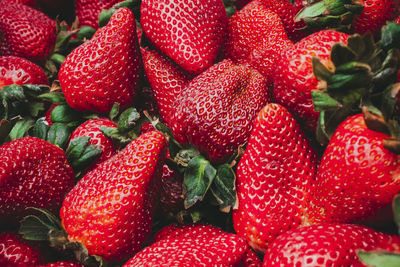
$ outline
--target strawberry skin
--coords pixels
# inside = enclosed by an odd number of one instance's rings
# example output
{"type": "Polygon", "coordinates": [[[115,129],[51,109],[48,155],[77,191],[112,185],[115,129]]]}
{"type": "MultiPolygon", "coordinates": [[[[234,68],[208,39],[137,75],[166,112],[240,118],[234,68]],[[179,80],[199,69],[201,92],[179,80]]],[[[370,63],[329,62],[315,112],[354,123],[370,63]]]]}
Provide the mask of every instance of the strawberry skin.
{"type": "Polygon", "coordinates": [[[1,0],[4,2],[17,3],[22,4],[35,8],[36,6],[36,0],[1,0]]]}
{"type": "Polygon", "coordinates": [[[41,267],[84,267],[83,265],[75,262],[69,261],[61,261],[54,263],[50,263],[46,265],[40,266],[41,267]]]}
{"type": "Polygon", "coordinates": [[[236,232],[247,239],[251,247],[257,251],[264,252],[270,243],[279,235],[288,230],[302,225],[306,210],[307,202],[307,195],[310,190],[310,182],[314,179],[316,166],[316,156],[305,137],[296,121],[286,109],[278,104],[267,104],[260,112],[257,117],[245,152],[238,165],[236,186],[239,204],[237,209],[233,209],[233,222],[236,232]]]}
{"type": "Polygon", "coordinates": [[[140,58],[140,53],[136,36],[136,31],[135,20],[132,12],[126,8],[122,8],[115,12],[106,26],[98,30],[91,40],[86,42],[71,52],[62,65],[60,70],[59,77],[60,83],[67,102],[71,107],[83,111],[93,111],[103,113],[108,112],[114,103],[118,103],[124,107],[130,104],[135,95],[135,89],[139,80],[140,58]]]}
{"type": "Polygon", "coordinates": [[[75,10],[76,14],[79,19],[80,26],[90,26],[96,29],[98,28],[98,19],[99,15],[103,9],[108,9],[117,3],[122,1],[120,0],[75,0],[75,10]]]}
{"type": "Polygon", "coordinates": [[[309,221],[314,223],[325,222],[351,223],[367,217],[388,204],[392,202],[393,197],[400,191],[399,167],[400,157],[387,149],[383,145],[383,139],[390,137],[388,135],[368,129],[362,114],[358,114],[350,117],[340,124],[325,151],[317,172],[316,180],[313,189],[313,198],[310,205],[309,221]]]}
{"type": "Polygon", "coordinates": [[[40,67],[26,59],[20,57],[8,56],[0,56],[0,88],[6,85],[16,84],[19,85],[27,84],[44,85],[49,85],[45,72],[40,67]]]}
{"type": "Polygon", "coordinates": [[[312,57],[318,57],[322,63],[328,66],[332,64],[330,61],[330,55],[332,47],[335,43],[340,42],[347,44],[348,35],[346,34],[330,30],[324,30],[308,36],[289,48],[282,52],[280,60],[278,60],[275,67],[273,95],[276,101],[290,110],[296,117],[307,125],[311,129],[315,129],[319,113],[315,111],[310,91],[318,89],[318,81],[313,72],[312,57]]]}
{"type": "Polygon", "coordinates": [[[356,254],[356,250],[363,250],[368,251],[383,250],[400,253],[400,237],[381,233],[363,226],[343,224],[322,224],[305,227],[286,232],[277,238],[270,246],[264,258],[263,267],[282,266],[294,266],[298,267],[313,266],[366,266],[360,262],[356,254]]]}
{"type": "Polygon", "coordinates": [[[34,207],[46,209],[57,213],[66,194],[73,186],[75,182],[73,171],[68,162],[63,150],[41,139],[33,137],[26,137],[3,144],[0,148],[0,215],[2,219],[0,224],[14,224],[24,216],[30,212],[24,209],[30,207],[34,207]]]}
{"type": "Polygon", "coordinates": [[[258,112],[269,100],[268,90],[266,84],[266,79],[256,71],[249,68],[243,65],[235,65],[231,60],[225,60],[216,64],[191,81],[186,87],[183,93],[176,99],[173,112],[171,118],[172,122],[171,129],[174,136],[177,141],[183,144],[192,143],[213,162],[222,162],[228,159],[233,152],[237,151],[238,147],[246,142],[251,131],[252,123],[258,112]]]}
{"type": "Polygon", "coordinates": [[[36,250],[21,240],[16,236],[10,233],[5,232],[0,235],[0,265],[3,267],[29,267],[39,265],[41,262],[40,255],[39,251],[36,250]]]}
{"type": "Polygon", "coordinates": [[[153,207],[161,176],[161,170],[165,155],[166,143],[163,135],[159,132],[153,131],[142,135],[126,146],[122,151],[100,165],[95,169],[85,175],[69,193],[63,203],[60,213],[62,223],[70,241],[77,241],[85,245],[88,250],[89,254],[102,256],[106,261],[120,261],[125,260],[137,252],[151,231],[153,207]]]}
{"type": "Polygon", "coordinates": [[[223,2],[219,0],[200,1],[196,0],[143,0],[141,6],[141,23],[143,31],[153,44],[162,52],[174,61],[185,70],[194,74],[198,74],[213,65],[224,39],[228,22],[227,16],[223,2]]]}
{"type": "Polygon", "coordinates": [[[25,5],[16,3],[9,3],[5,1],[0,1],[0,55],[6,56],[9,55],[23,57],[35,61],[44,60],[50,53],[55,45],[56,37],[56,26],[55,21],[52,20],[43,13],[25,5]]]}

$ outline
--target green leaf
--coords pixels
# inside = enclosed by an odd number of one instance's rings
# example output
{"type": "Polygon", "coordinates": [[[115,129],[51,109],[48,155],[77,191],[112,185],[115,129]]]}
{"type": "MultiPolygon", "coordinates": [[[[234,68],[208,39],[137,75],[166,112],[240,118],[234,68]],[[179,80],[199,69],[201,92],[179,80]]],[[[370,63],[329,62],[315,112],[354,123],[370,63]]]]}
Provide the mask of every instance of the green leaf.
{"type": "Polygon", "coordinates": [[[400,254],[393,253],[385,251],[378,251],[368,252],[357,250],[357,254],[362,263],[363,263],[368,266],[375,267],[396,267],[400,266],[400,254]]]}
{"type": "Polygon", "coordinates": [[[333,110],[341,107],[341,104],[329,95],[328,93],[322,92],[318,90],[312,90],[311,93],[314,105],[314,110],[319,111],[329,110],[333,110]]]}
{"type": "Polygon", "coordinates": [[[216,175],[210,189],[213,195],[217,201],[219,205],[221,211],[225,212],[229,212],[231,208],[237,204],[237,197],[236,193],[235,184],[236,177],[234,172],[231,167],[227,163],[222,165],[218,166],[216,175]]]}
{"type": "Polygon", "coordinates": [[[400,194],[399,194],[394,197],[392,206],[393,208],[394,220],[397,225],[399,234],[400,234],[400,194]]]}
{"type": "Polygon", "coordinates": [[[80,112],[76,110],[65,104],[61,105],[59,105],[54,108],[51,113],[51,121],[54,122],[65,123],[80,120],[81,116],[80,112]]]}
{"type": "Polygon", "coordinates": [[[183,192],[184,190],[184,205],[186,209],[190,208],[198,201],[202,201],[217,173],[216,169],[212,166],[210,162],[200,155],[192,159],[189,163],[184,175],[183,192]]]}
{"type": "Polygon", "coordinates": [[[331,60],[334,64],[337,67],[354,60],[356,56],[355,52],[349,47],[341,43],[337,43],[332,47],[331,54],[331,60]]]}
{"type": "Polygon", "coordinates": [[[28,102],[27,105],[29,111],[29,115],[33,116],[31,117],[35,117],[39,116],[40,113],[45,110],[44,103],[38,102],[37,102],[31,101],[33,102],[28,102]]]}
{"type": "Polygon", "coordinates": [[[48,131],[47,138],[46,140],[51,143],[63,149],[65,148],[65,147],[68,142],[71,132],[70,128],[65,125],[65,124],[56,122],[58,123],[53,123],[50,127],[48,131]]]}
{"type": "Polygon", "coordinates": [[[77,173],[85,169],[91,165],[94,161],[98,159],[102,152],[102,149],[98,146],[89,144],[90,137],[78,137],[71,140],[66,152],[67,157],[76,174],[77,173]]]}
{"type": "Polygon", "coordinates": [[[64,94],[61,92],[51,92],[49,93],[45,93],[38,96],[38,98],[46,100],[52,103],[59,104],[65,104],[66,102],[64,94]]]}
{"type": "Polygon", "coordinates": [[[118,115],[120,110],[119,110],[120,108],[119,103],[114,103],[109,113],[109,115],[110,119],[114,121],[114,119],[116,119],[118,115]]]}
{"type": "Polygon", "coordinates": [[[19,121],[14,125],[14,126],[9,134],[10,140],[14,140],[25,137],[28,133],[28,132],[33,126],[35,122],[31,119],[27,119],[19,121]]]}
{"type": "Polygon", "coordinates": [[[392,22],[388,22],[387,25],[382,28],[381,37],[381,47],[385,50],[387,51],[393,48],[397,48],[400,49],[400,24],[399,24],[392,22]]]}
{"type": "Polygon", "coordinates": [[[34,137],[40,138],[44,140],[46,140],[49,127],[48,122],[44,119],[46,118],[42,117],[37,120],[32,129],[32,134],[30,134],[34,137]]]}
{"type": "Polygon", "coordinates": [[[132,129],[136,124],[140,117],[140,115],[135,108],[127,108],[120,116],[118,122],[118,130],[123,133],[124,132],[126,132],[132,129]]]}
{"type": "Polygon", "coordinates": [[[55,54],[52,54],[50,60],[51,60],[57,64],[57,65],[61,66],[64,61],[65,61],[66,57],[63,55],[57,53],[53,53],[55,54]]]}
{"type": "Polygon", "coordinates": [[[95,33],[96,31],[93,27],[87,26],[82,26],[78,32],[77,34],[77,38],[81,40],[88,39],[86,40],[90,40],[95,33]]]}
{"type": "Polygon", "coordinates": [[[332,72],[321,63],[319,59],[314,57],[312,60],[313,68],[313,72],[315,76],[318,80],[322,80],[326,81],[330,79],[334,73],[332,72]]]}

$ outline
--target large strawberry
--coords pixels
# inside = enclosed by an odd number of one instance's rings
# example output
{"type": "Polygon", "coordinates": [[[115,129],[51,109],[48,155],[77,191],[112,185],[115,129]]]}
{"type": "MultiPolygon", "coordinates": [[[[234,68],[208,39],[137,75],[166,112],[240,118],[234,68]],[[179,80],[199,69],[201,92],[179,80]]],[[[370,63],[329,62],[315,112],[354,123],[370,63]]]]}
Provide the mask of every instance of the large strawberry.
{"type": "Polygon", "coordinates": [[[109,9],[115,4],[121,1],[122,0],[95,0],[97,1],[91,0],[77,0],[73,3],[75,3],[75,11],[77,16],[79,20],[79,24],[83,26],[90,26],[96,29],[98,28],[98,19],[100,12],[104,9],[109,9]]]}
{"type": "Polygon", "coordinates": [[[44,14],[30,7],[16,3],[9,3],[6,1],[0,1],[0,55],[10,55],[23,57],[32,60],[37,61],[44,60],[50,53],[55,46],[56,36],[56,23],[44,14]]]}
{"type": "Polygon", "coordinates": [[[37,4],[37,1],[35,0],[3,0],[1,1],[6,2],[17,3],[22,4],[35,8],[37,4]]]}
{"type": "Polygon", "coordinates": [[[18,237],[10,233],[5,232],[0,235],[0,265],[4,267],[22,267],[35,266],[41,264],[40,252],[24,242],[18,237]]]}
{"type": "Polygon", "coordinates": [[[265,7],[257,0],[253,1],[244,8],[229,18],[228,37],[225,46],[225,53],[227,57],[237,62],[249,61],[250,65],[258,70],[262,74],[270,78],[272,72],[275,68],[275,61],[279,58],[281,51],[293,44],[288,38],[284,28],[278,15],[265,7]]]}
{"type": "Polygon", "coordinates": [[[264,252],[270,243],[279,235],[292,228],[299,227],[303,222],[307,207],[307,195],[310,189],[310,184],[314,178],[316,166],[316,154],[309,145],[296,121],[285,108],[277,104],[268,104],[260,112],[256,120],[245,152],[238,165],[236,186],[238,195],[238,209],[233,211],[233,220],[235,229],[238,234],[244,236],[252,247],[260,252],[264,252]]]}
{"type": "Polygon", "coordinates": [[[27,207],[45,208],[54,212],[58,211],[65,196],[75,183],[74,175],[72,170],[63,151],[58,147],[38,138],[30,137],[26,137],[3,144],[0,148],[0,216],[2,217],[1,224],[10,224],[14,223],[28,213],[27,207]]]}
{"type": "Polygon", "coordinates": [[[156,47],[173,60],[185,70],[195,74],[198,74],[213,65],[225,37],[228,21],[226,12],[222,0],[201,1],[195,0],[179,0],[175,1],[169,0],[143,0],[141,6],[141,24],[145,34],[156,47]]]}
{"type": "Polygon", "coordinates": [[[136,94],[135,91],[139,78],[140,60],[140,53],[136,36],[136,29],[135,20],[131,11],[125,8],[122,8],[115,12],[106,26],[98,30],[91,40],[86,42],[74,50],[68,56],[62,65],[60,70],[59,77],[60,83],[68,104],[73,108],[84,111],[89,110],[97,112],[108,112],[115,102],[125,106],[129,105],[136,94]]]}
{"type": "Polygon", "coordinates": [[[63,226],[70,242],[78,241],[87,248],[89,254],[101,256],[110,261],[120,261],[128,258],[137,252],[151,231],[153,206],[161,176],[161,169],[164,162],[166,144],[164,137],[160,132],[154,131],[142,135],[133,141],[118,154],[103,163],[98,167],[84,176],[65,198],[60,214],[63,226]]]}
{"type": "Polygon", "coordinates": [[[286,232],[277,238],[270,246],[265,254],[263,266],[296,266],[300,267],[307,266],[365,266],[357,257],[357,250],[369,251],[382,250],[398,253],[400,253],[400,237],[381,233],[363,226],[343,224],[322,224],[301,228],[286,232]]]}
{"type": "Polygon", "coordinates": [[[238,147],[246,143],[251,131],[252,123],[258,112],[269,101],[269,97],[265,78],[255,70],[252,70],[243,65],[235,65],[231,60],[226,60],[216,64],[191,81],[186,87],[183,93],[175,100],[174,109],[171,115],[172,132],[175,138],[182,144],[192,143],[213,162],[222,162],[230,157],[233,152],[237,151],[238,147]]]}
{"type": "Polygon", "coordinates": [[[315,110],[311,96],[311,91],[318,89],[319,83],[318,79],[314,76],[312,59],[317,56],[328,68],[334,65],[330,60],[331,49],[333,45],[338,42],[346,43],[348,36],[347,34],[329,30],[324,30],[308,36],[284,51],[281,56],[281,59],[277,61],[276,68],[274,75],[274,81],[273,96],[278,103],[286,107],[298,118],[305,122],[308,127],[312,129],[316,129],[318,114],[315,110]]]}

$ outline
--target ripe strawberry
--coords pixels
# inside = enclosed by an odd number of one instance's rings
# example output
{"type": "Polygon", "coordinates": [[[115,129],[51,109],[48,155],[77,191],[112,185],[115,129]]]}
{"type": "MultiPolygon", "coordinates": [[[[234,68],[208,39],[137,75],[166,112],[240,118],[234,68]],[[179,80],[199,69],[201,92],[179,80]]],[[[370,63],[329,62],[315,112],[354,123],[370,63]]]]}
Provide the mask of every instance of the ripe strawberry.
{"type": "Polygon", "coordinates": [[[164,161],[166,144],[163,136],[160,132],[154,131],[140,136],[125,147],[122,151],[100,165],[95,169],[85,175],[69,193],[63,203],[60,213],[61,220],[70,241],[77,241],[83,244],[91,255],[99,255],[110,261],[121,261],[131,256],[137,252],[151,231],[153,206],[161,175],[161,168],[164,161]]]}
{"type": "Polygon", "coordinates": [[[260,112],[254,124],[253,130],[248,143],[247,148],[238,165],[236,186],[239,204],[237,209],[233,211],[233,221],[236,232],[247,239],[251,247],[260,252],[264,252],[270,243],[279,235],[290,229],[302,225],[306,210],[307,202],[307,195],[310,189],[310,182],[314,179],[316,166],[316,155],[308,143],[296,121],[286,109],[278,104],[268,104],[260,112]]]}
{"type": "Polygon", "coordinates": [[[184,92],[176,99],[171,117],[171,130],[176,140],[183,144],[192,143],[213,162],[222,162],[229,158],[233,152],[237,151],[238,147],[246,142],[250,134],[253,120],[256,116],[259,110],[269,101],[269,97],[265,78],[255,70],[252,70],[243,65],[235,65],[231,60],[225,60],[210,68],[194,79],[187,85],[184,92]]]}
{"type": "Polygon", "coordinates": [[[35,3],[38,1],[34,0],[1,0],[4,2],[17,3],[22,4],[35,8],[37,4],[35,3]]]}
{"type": "Polygon", "coordinates": [[[170,125],[170,116],[174,101],[183,91],[183,89],[190,80],[190,76],[181,69],[173,62],[156,51],[142,49],[142,54],[144,69],[152,89],[154,96],[156,100],[159,112],[162,119],[167,125],[170,125]]]}
{"type": "Polygon", "coordinates": [[[24,267],[35,266],[41,264],[40,253],[38,251],[27,244],[15,235],[5,232],[0,235],[0,265],[4,267],[24,267]]]}
{"type": "Polygon", "coordinates": [[[102,113],[109,111],[114,103],[116,102],[123,106],[129,105],[136,94],[135,89],[139,80],[140,59],[135,22],[132,12],[126,8],[122,8],[115,12],[109,21],[108,25],[98,30],[91,40],[86,42],[74,50],[68,56],[62,65],[60,70],[59,77],[60,83],[67,102],[73,108],[84,111],[89,110],[102,113]]]}
{"type": "Polygon", "coordinates": [[[241,261],[246,254],[248,247],[244,239],[235,234],[229,234],[213,226],[200,225],[198,226],[189,226],[183,227],[177,230],[180,234],[173,232],[157,242],[141,251],[125,264],[124,267],[137,266],[234,266],[241,261]]]}
{"type": "Polygon", "coordinates": [[[16,84],[20,85],[24,84],[47,85],[49,84],[45,72],[40,67],[26,59],[18,57],[10,56],[0,56],[0,88],[6,85],[16,84]]]}
{"type": "Polygon", "coordinates": [[[75,10],[77,17],[78,17],[80,26],[90,26],[96,29],[98,28],[98,19],[99,15],[103,9],[108,9],[112,7],[112,6],[117,3],[122,1],[120,0],[96,0],[98,1],[90,0],[76,0],[75,3],[75,10]]]}
{"type": "Polygon", "coordinates": [[[101,126],[110,127],[118,127],[115,123],[109,119],[105,118],[100,118],[96,119],[91,119],[85,122],[79,126],[73,131],[71,135],[70,140],[76,138],[85,136],[90,137],[89,145],[95,145],[99,146],[102,150],[102,152],[98,159],[94,162],[91,165],[87,171],[91,170],[95,168],[102,162],[108,159],[114,155],[118,150],[114,145],[111,139],[107,138],[101,131],[100,128],[101,126]]]}
{"type": "Polygon", "coordinates": [[[270,246],[264,258],[263,266],[296,266],[300,267],[305,266],[365,266],[358,258],[356,254],[356,250],[363,250],[367,251],[378,250],[385,250],[398,253],[400,252],[400,237],[381,233],[363,226],[356,225],[336,224],[322,224],[305,227],[286,232],[277,238],[270,246]]]}
{"type": "Polygon", "coordinates": [[[50,263],[46,265],[40,266],[41,267],[84,267],[83,265],[75,262],[69,261],[61,261],[54,263],[50,263]]]}
{"type": "Polygon", "coordinates": [[[46,112],[45,115],[45,120],[48,124],[49,126],[53,124],[52,119],[51,121],[51,116],[52,112],[56,106],[60,105],[59,104],[55,104],[53,103],[46,112]]]}
{"type": "Polygon", "coordinates": [[[56,23],[41,12],[22,4],[0,1],[0,55],[10,55],[22,57],[35,61],[44,60],[50,53],[54,47],[56,39],[56,23]]]}
{"type": "Polygon", "coordinates": [[[273,96],[278,103],[288,108],[296,117],[305,122],[310,129],[315,129],[317,124],[318,114],[314,109],[313,102],[311,96],[311,91],[318,89],[318,80],[314,75],[312,61],[312,57],[318,57],[322,63],[329,67],[333,65],[330,61],[330,54],[333,45],[338,42],[347,43],[348,35],[343,33],[329,30],[324,30],[308,36],[286,50],[281,54],[281,59],[277,61],[276,68],[274,75],[274,81],[273,96]]]}
{"type": "Polygon", "coordinates": [[[14,224],[28,213],[26,207],[34,207],[47,209],[55,212],[59,209],[66,194],[73,186],[75,182],[73,172],[63,151],[59,148],[44,140],[32,137],[26,137],[3,144],[0,148],[0,215],[2,219],[0,224],[14,224]]]}
{"type": "Polygon", "coordinates": [[[183,200],[183,193],[182,189],[183,179],[184,179],[183,175],[178,173],[170,168],[166,163],[163,166],[161,187],[160,192],[160,207],[163,213],[163,214],[174,213],[184,209],[183,200]]]}
{"type": "Polygon", "coordinates": [[[269,78],[275,68],[275,61],[279,58],[280,52],[292,45],[292,42],[289,40],[278,15],[265,7],[257,0],[253,1],[244,8],[229,18],[228,37],[225,46],[225,51],[226,57],[231,59],[236,62],[244,62],[248,60],[251,66],[257,69],[260,73],[269,78]]]}
{"type": "Polygon", "coordinates": [[[368,129],[362,113],[350,117],[340,124],[325,151],[319,167],[314,185],[308,220],[313,223],[326,222],[334,222],[351,223],[368,216],[390,203],[400,189],[400,182],[397,178],[400,172],[400,157],[384,147],[383,140],[390,137],[388,135],[368,129]]]}
{"type": "Polygon", "coordinates": [[[173,60],[185,70],[194,74],[198,74],[213,65],[224,39],[228,21],[226,12],[222,0],[201,1],[189,0],[143,0],[141,6],[141,23],[143,31],[150,40],[158,49],[173,60]]]}

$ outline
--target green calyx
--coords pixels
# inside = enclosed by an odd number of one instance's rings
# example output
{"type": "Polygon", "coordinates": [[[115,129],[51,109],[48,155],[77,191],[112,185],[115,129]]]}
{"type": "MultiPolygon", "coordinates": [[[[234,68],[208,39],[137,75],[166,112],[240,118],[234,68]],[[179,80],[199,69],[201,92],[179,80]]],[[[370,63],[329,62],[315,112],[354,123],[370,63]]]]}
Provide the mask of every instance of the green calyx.
{"type": "Polygon", "coordinates": [[[107,10],[102,10],[99,16],[98,23],[99,21],[99,27],[103,27],[106,26],[109,21],[111,17],[115,12],[117,10],[120,8],[127,8],[131,10],[134,13],[135,19],[139,20],[140,18],[140,10],[141,0],[125,0],[114,5],[114,6],[107,10]]]}
{"type": "Polygon", "coordinates": [[[98,146],[89,144],[90,137],[85,136],[83,137],[78,137],[71,140],[68,147],[66,151],[67,158],[70,163],[76,174],[84,170],[91,165],[94,161],[98,159],[102,152],[102,149],[98,146]]]}

